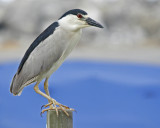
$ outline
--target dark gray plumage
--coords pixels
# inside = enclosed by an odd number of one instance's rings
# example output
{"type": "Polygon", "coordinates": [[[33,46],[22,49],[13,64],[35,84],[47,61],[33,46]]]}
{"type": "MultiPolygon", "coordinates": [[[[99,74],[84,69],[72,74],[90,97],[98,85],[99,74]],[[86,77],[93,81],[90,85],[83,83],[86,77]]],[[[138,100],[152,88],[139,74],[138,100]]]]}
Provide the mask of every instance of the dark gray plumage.
{"type": "Polygon", "coordinates": [[[63,14],[59,19],[60,19],[66,16],[71,14],[76,15],[79,13],[85,15],[86,15],[88,14],[84,11],[80,9],[72,9],[74,10],[70,10],[63,14]]]}

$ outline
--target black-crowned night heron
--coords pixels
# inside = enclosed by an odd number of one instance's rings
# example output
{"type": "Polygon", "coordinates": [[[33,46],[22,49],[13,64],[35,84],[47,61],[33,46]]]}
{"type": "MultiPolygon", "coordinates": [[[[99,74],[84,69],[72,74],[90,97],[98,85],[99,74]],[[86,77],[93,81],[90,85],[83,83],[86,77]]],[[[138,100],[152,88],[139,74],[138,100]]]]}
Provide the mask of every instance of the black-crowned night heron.
{"type": "Polygon", "coordinates": [[[10,92],[14,94],[15,95],[20,95],[23,89],[23,88],[32,83],[36,82],[34,89],[37,93],[43,96],[48,99],[49,103],[43,106],[46,107],[51,106],[48,108],[43,110],[42,113],[46,111],[51,109],[55,109],[58,116],[58,109],[59,109],[63,110],[68,116],[68,114],[65,109],[70,109],[70,108],[57,102],[56,100],[50,97],[48,89],[48,80],[52,73],[56,71],[79,41],[82,33],[82,28],[88,27],[91,26],[95,26],[101,28],[103,28],[103,26],[99,24],[99,23],[88,17],[87,13],[85,11],[78,9],[74,9],[67,12],[63,15],[60,17],[58,21],[53,23],[38,36],[35,40],[30,46],[26,52],[18,68],[18,72],[14,75],[10,88],[10,92]],[[38,86],[39,84],[45,77],[44,87],[45,93],[44,93],[40,91],[38,86]],[[56,107],[59,106],[58,108],[56,107]]]}

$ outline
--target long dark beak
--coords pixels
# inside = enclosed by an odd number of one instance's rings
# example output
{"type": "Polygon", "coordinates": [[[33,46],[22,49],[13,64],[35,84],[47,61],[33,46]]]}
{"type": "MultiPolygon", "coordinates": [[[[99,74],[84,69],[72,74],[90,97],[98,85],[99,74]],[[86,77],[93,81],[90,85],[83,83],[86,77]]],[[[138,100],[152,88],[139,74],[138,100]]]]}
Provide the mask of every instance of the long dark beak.
{"type": "Polygon", "coordinates": [[[89,25],[101,28],[104,28],[101,24],[92,19],[88,17],[86,20],[86,21],[88,24],[89,25]]]}

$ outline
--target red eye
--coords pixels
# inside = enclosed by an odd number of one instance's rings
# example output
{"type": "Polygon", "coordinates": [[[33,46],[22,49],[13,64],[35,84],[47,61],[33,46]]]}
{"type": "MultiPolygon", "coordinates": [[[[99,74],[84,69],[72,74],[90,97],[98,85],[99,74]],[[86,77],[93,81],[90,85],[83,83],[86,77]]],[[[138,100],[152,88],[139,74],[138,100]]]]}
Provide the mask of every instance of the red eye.
{"type": "Polygon", "coordinates": [[[78,19],[79,18],[80,18],[84,17],[80,14],[77,14],[78,19]]]}

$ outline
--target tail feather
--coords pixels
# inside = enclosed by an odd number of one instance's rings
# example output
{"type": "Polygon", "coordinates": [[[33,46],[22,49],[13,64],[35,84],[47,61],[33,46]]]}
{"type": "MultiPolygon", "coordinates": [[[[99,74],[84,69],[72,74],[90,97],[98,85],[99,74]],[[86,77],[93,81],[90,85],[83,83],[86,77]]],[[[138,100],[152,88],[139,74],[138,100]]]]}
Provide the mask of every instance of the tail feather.
{"type": "Polygon", "coordinates": [[[12,80],[10,88],[10,92],[13,93],[13,85],[16,75],[17,74],[15,74],[12,80]]]}
{"type": "Polygon", "coordinates": [[[12,80],[10,88],[10,92],[14,94],[12,95],[18,95],[19,92],[18,91],[16,85],[17,78],[17,74],[15,74],[12,80]]]}
{"type": "Polygon", "coordinates": [[[24,87],[34,82],[35,82],[37,77],[35,77],[31,79],[27,80],[28,79],[24,79],[27,77],[21,77],[24,76],[16,73],[13,78],[11,84],[10,88],[10,92],[14,94],[12,95],[18,95],[19,96],[21,94],[24,87]]]}
{"type": "Polygon", "coordinates": [[[20,95],[22,91],[22,90],[24,87],[23,88],[24,81],[20,76],[20,75],[16,73],[13,78],[11,84],[10,88],[10,92],[14,94],[12,95],[20,95]]]}

